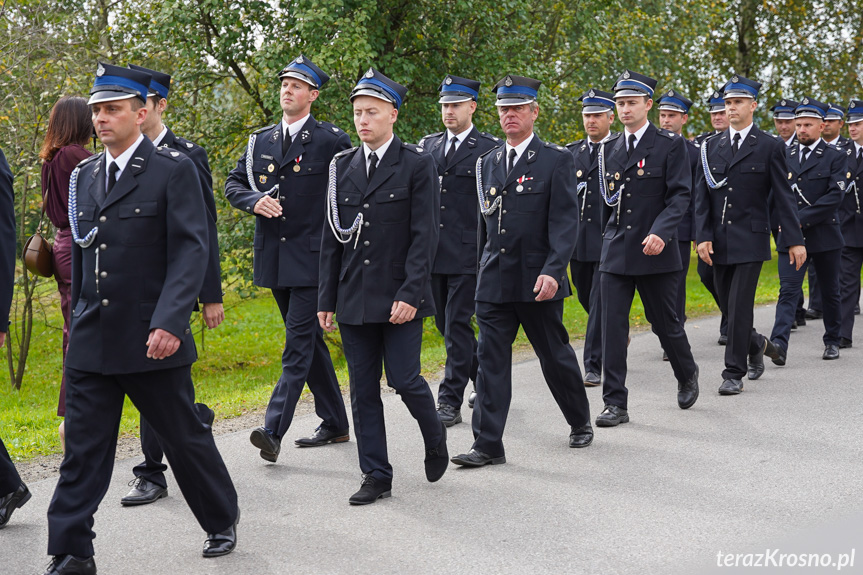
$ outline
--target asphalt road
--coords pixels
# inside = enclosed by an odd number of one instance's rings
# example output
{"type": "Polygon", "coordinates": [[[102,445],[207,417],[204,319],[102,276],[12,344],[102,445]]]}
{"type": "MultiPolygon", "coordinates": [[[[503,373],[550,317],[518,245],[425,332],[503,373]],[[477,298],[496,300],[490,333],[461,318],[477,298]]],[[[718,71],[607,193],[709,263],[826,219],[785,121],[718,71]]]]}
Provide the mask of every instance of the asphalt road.
{"type": "MultiPolygon", "coordinates": [[[[817,553],[824,563],[856,561],[841,573],[863,573],[863,442],[861,438],[863,349],[847,349],[836,362],[821,361],[823,323],[815,320],[792,335],[788,366],[779,368],[768,362],[765,375],[734,398],[717,395],[724,348],[717,346],[718,317],[691,320],[686,327],[701,373],[701,397],[693,408],[683,412],[676,406],[676,382],[653,333],[636,334],[629,349],[630,423],[614,428],[597,428],[594,444],[586,449],[568,449],[568,428],[546,387],[536,358],[513,366],[514,398],[505,436],[507,464],[476,469],[450,468],[442,480],[430,485],[424,479],[422,441],[417,427],[396,395],[385,395],[390,455],[395,472],[393,497],[365,507],[350,507],[346,501],[361,482],[355,442],[313,449],[293,449],[288,440],[276,465],[265,463],[248,441],[248,431],[219,436],[217,441],[238,489],[242,511],[237,550],[231,556],[207,561],[199,556],[204,535],[169,476],[169,497],[149,506],[122,509],[118,501],[125,493],[135,459],[117,460],[112,485],[96,517],[96,559],[100,574],[273,574],[460,573],[675,574],[764,572],[833,573],[837,566],[813,568],[778,568],[732,568],[727,565],[761,562],[776,566],[781,554],[817,553]]],[[[42,574],[47,540],[46,510],[57,478],[31,483],[33,498],[0,534],[0,575],[42,574]]],[[[465,452],[473,441],[468,423],[449,428],[450,454],[465,452]]],[[[310,433],[318,422],[313,414],[297,418],[285,439],[310,433]]],[[[756,309],[756,328],[770,332],[773,308],[756,309]]],[[[593,416],[602,410],[601,388],[588,389],[593,416]]]]}

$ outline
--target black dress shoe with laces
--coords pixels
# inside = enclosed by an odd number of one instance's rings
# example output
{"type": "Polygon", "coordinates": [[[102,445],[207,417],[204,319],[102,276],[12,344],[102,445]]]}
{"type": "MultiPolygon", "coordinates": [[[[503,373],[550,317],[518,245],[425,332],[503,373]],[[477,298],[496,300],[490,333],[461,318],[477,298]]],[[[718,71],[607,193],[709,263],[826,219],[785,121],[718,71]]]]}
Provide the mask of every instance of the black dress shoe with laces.
{"type": "Polygon", "coordinates": [[[781,346],[773,344],[774,343],[765,337],[766,345],[764,349],[763,354],[770,358],[775,365],[782,366],[786,365],[787,353],[781,346]]]}
{"type": "Polygon", "coordinates": [[[588,446],[592,443],[594,436],[594,432],[590,423],[589,422],[580,427],[572,427],[569,439],[569,448],[583,448],[588,446]]]}
{"type": "Polygon", "coordinates": [[[240,519],[240,510],[238,507],[237,512],[237,516],[234,523],[225,531],[218,533],[208,533],[203,547],[202,556],[205,558],[210,558],[222,556],[229,554],[235,549],[237,542],[237,525],[240,519]]]}
{"type": "Polygon", "coordinates": [[[471,449],[468,453],[455,456],[450,460],[454,463],[466,467],[481,467],[488,464],[493,465],[506,463],[506,459],[505,456],[493,457],[475,449],[471,449]]]}
{"type": "Polygon", "coordinates": [[[96,575],[97,571],[93,557],[81,558],[75,557],[71,555],[59,555],[52,558],[47,570],[43,575],[96,575]]]}
{"type": "Polygon", "coordinates": [[[16,490],[0,498],[0,529],[4,528],[10,519],[12,514],[15,510],[24,506],[30,499],[32,495],[25,484],[22,482],[16,490]]]}
{"type": "Polygon", "coordinates": [[[726,346],[727,344],[728,339],[727,335],[723,334],[720,334],[720,335],[717,342],[719,346],[726,346]]]}
{"type": "Polygon", "coordinates": [[[441,421],[446,427],[450,427],[463,421],[460,409],[445,403],[441,403],[438,407],[437,411],[441,421]]]}
{"type": "Polygon", "coordinates": [[[825,347],[823,354],[822,359],[827,360],[831,360],[838,359],[840,354],[839,350],[839,346],[834,344],[830,344],[825,347]]]}
{"type": "Polygon", "coordinates": [[[250,438],[251,443],[256,447],[260,449],[260,456],[267,461],[275,463],[277,461],[280,450],[280,439],[275,436],[262,426],[252,431],[250,438]]]}
{"type": "Polygon", "coordinates": [[[348,430],[332,430],[321,424],[310,437],[299,438],[295,440],[295,445],[302,447],[314,447],[326,445],[332,443],[340,443],[349,441],[350,438],[348,430]]]}
{"type": "Polygon", "coordinates": [[[691,377],[686,382],[678,382],[678,394],[677,398],[678,404],[681,409],[688,409],[697,401],[699,394],[699,387],[698,385],[699,369],[697,365],[695,371],[691,377]]]}
{"type": "Polygon", "coordinates": [[[449,459],[446,441],[447,437],[446,425],[441,421],[441,438],[438,443],[432,448],[426,449],[424,463],[427,480],[430,482],[437,482],[444,474],[448,466],[449,459]]]}
{"type": "Polygon", "coordinates": [[[585,387],[595,387],[601,385],[601,380],[600,375],[594,372],[586,372],[584,379],[584,383],[585,387]]]}
{"type": "Polygon", "coordinates": [[[133,487],[121,500],[121,505],[126,506],[133,506],[149,504],[167,496],[168,492],[167,488],[154,483],[142,477],[137,477],[128,484],[133,487]]]}
{"type": "Polygon", "coordinates": [[[365,476],[360,489],[348,499],[351,505],[364,505],[371,504],[380,499],[391,497],[391,481],[387,481],[369,476],[365,476]]]}
{"type": "Polygon", "coordinates": [[[841,349],[845,349],[853,347],[852,346],[852,340],[847,338],[840,338],[840,342],[838,347],[841,349]]]}
{"type": "Polygon", "coordinates": [[[823,319],[823,312],[819,310],[812,309],[808,309],[805,313],[805,317],[808,321],[810,319],[812,320],[823,319]]]}
{"type": "Polygon", "coordinates": [[[473,409],[477,393],[474,388],[470,393],[468,399],[468,404],[469,408],[473,409]]]}
{"type": "Polygon", "coordinates": [[[764,360],[764,356],[766,348],[769,343],[769,339],[765,337],[762,345],[758,352],[755,353],[748,356],[747,374],[748,380],[756,380],[761,377],[765,370],[764,360]]]}
{"type": "Polygon", "coordinates": [[[611,427],[616,426],[622,423],[627,423],[630,419],[627,410],[614,405],[605,405],[604,410],[596,417],[595,424],[600,427],[611,427]]]}
{"type": "Polygon", "coordinates": [[[737,395],[743,391],[743,383],[741,380],[733,379],[725,379],[721,385],[718,391],[720,395],[737,395]]]}

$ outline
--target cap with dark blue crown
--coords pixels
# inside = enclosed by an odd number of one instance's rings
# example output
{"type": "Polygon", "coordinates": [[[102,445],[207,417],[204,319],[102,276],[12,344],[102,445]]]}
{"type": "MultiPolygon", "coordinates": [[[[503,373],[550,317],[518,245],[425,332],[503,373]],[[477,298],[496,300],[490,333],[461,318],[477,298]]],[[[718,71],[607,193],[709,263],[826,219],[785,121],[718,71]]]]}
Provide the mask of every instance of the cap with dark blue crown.
{"type": "Polygon", "coordinates": [[[370,67],[365,73],[360,76],[355,87],[350,94],[350,101],[359,96],[371,96],[388,102],[394,105],[396,109],[399,109],[407,92],[407,88],[390,79],[376,69],[370,67]]]}
{"type": "Polygon", "coordinates": [[[693,103],[693,102],[678,92],[672,89],[665,92],[658,102],[659,106],[659,110],[673,111],[680,112],[687,115],[693,103]]]}
{"type": "Polygon", "coordinates": [[[440,93],[439,103],[459,103],[478,99],[481,82],[451,75],[447,75],[439,87],[440,93]]]}
{"type": "Polygon", "coordinates": [[[148,92],[148,96],[158,96],[161,98],[167,99],[170,88],[171,76],[165,73],[149,69],[129,63],[128,68],[149,74],[150,74],[151,78],[148,92]]]}
{"type": "Polygon", "coordinates": [[[655,89],[657,84],[656,80],[647,76],[634,72],[626,70],[618,79],[613,88],[615,98],[629,96],[645,96],[652,98],[655,89]]]}
{"type": "Polygon", "coordinates": [[[772,106],[770,107],[770,111],[773,112],[773,118],[782,120],[793,119],[795,118],[794,110],[801,104],[796,101],[788,99],[781,99],[772,106]]]}
{"type": "Polygon", "coordinates": [[[840,105],[830,102],[828,105],[828,109],[827,113],[825,117],[826,120],[845,120],[846,112],[845,108],[840,105]]]}
{"type": "Polygon", "coordinates": [[[151,82],[151,75],[142,71],[99,62],[97,67],[95,80],[90,92],[90,98],[87,104],[93,104],[107,101],[127,99],[137,97],[146,103],[148,88],[151,82]]]}
{"type": "Polygon", "coordinates": [[[710,113],[723,112],[725,111],[724,98],[722,88],[719,88],[713,92],[710,96],[707,101],[710,113]]]}
{"type": "Polygon", "coordinates": [[[847,110],[847,118],[846,123],[855,123],[863,121],[863,100],[853,99],[848,103],[847,110]]]}
{"type": "Polygon", "coordinates": [[[508,74],[495,85],[491,90],[497,94],[496,106],[510,106],[526,104],[537,101],[538,91],[541,81],[532,78],[508,74]]]}
{"type": "Polygon", "coordinates": [[[824,120],[825,117],[829,109],[829,105],[810,98],[806,97],[802,99],[800,105],[795,110],[795,118],[802,118],[809,117],[824,120]]]}
{"type": "Polygon", "coordinates": [[[758,94],[762,84],[758,82],[748,79],[739,75],[734,75],[725,85],[722,90],[724,99],[739,98],[746,98],[757,99],[758,94]]]}
{"type": "Polygon", "coordinates": [[[615,107],[614,96],[612,93],[599,90],[595,88],[591,88],[577,100],[583,104],[582,114],[588,114],[607,113],[613,111],[615,107]]]}
{"type": "Polygon", "coordinates": [[[298,79],[311,85],[315,89],[319,89],[329,80],[329,76],[309,59],[301,54],[280,71],[278,77],[281,80],[286,77],[298,79]]]}

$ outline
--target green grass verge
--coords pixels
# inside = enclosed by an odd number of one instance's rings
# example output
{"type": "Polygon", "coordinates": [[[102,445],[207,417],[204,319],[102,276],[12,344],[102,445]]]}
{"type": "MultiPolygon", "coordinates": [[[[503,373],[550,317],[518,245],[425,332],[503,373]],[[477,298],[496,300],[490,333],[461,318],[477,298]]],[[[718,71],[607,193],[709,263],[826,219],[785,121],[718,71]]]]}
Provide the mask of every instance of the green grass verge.
{"type": "MultiPolygon", "coordinates": [[[[267,290],[258,290],[257,297],[242,299],[230,293],[226,298],[226,320],[218,329],[196,336],[200,358],[193,369],[198,399],[214,408],[219,418],[230,418],[261,408],[268,400],[274,383],[279,376],[284,334],[277,307],[267,290]]],[[[24,460],[61,451],[57,431],[60,420],[56,415],[57,398],[60,384],[62,323],[58,300],[47,308],[44,316],[35,320],[33,340],[24,381],[20,392],[11,387],[6,369],[0,381],[0,434],[14,460],[24,460]]],[[[714,301],[698,279],[694,254],[687,279],[687,316],[693,318],[717,312],[714,301]]],[[[430,376],[440,371],[445,361],[444,341],[428,317],[425,327],[422,361],[424,373],[430,376]]],[[[757,304],[776,302],[779,286],[775,257],[764,265],[756,297],[757,304]]],[[[573,340],[583,339],[587,316],[573,296],[565,301],[564,322],[573,340]]],[[[138,434],[138,413],[127,399],[120,430],[120,434],[138,434]]],[[[647,325],[640,299],[636,296],[631,315],[632,327],[647,325]]],[[[345,387],[348,378],[344,357],[333,353],[339,379],[345,387]]],[[[525,336],[520,331],[515,347],[522,348],[529,345],[525,336]]]]}

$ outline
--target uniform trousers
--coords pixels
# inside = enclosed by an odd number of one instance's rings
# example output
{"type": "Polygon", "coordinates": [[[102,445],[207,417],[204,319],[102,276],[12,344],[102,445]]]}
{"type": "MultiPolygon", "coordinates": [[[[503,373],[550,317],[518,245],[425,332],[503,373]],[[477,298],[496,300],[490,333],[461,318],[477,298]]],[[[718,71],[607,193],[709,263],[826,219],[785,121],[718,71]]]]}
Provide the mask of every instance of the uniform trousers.
{"type": "Polygon", "coordinates": [[[601,299],[599,262],[582,262],[573,259],[570,263],[571,274],[579,302],[588,315],[584,344],[583,355],[584,371],[601,375],[602,371],[602,346],[601,299]]]}
{"type": "Polygon", "coordinates": [[[316,414],[322,421],[322,425],[330,431],[347,432],[349,425],[343,399],[329,351],[324,340],[317,316],[317,297],[318,291],[316,287],[273,288],[272,292],[285,324],[285,342],[282,360],[282,373],[272,393],[265,416],[265,427],[280,439],[290,427],[297,403],[307,382],[314,398],[316,414]]]}
{"type": "Polygon", "coordinates": [[[60,469],[60,477],[48,510],[49,541],[48,555],[93,556],[93,516],[108,489],[111,478],[124,399],[127,395],[157,433],[184,497],[203,530],[208,533],[222,532],[235,523],[238,513],[236,491],[209,428],[203,425],[195,414],[191,365],[140,373],[108,375],[80,371],[67,367],[66,453],[60,469]]]}
{"type": "Polygon", "coordinates": [[[433,395],[428,384],[420,373],[420,358],[423,329],[422,317],[403,324],[371,323],[359,325],[339,324],[350,380],[351,403],[361,472],[365,475],[386,481],[392,481],[393,471],[388,459],[383,405],[380,394],[380,384],[383,364],[387,379],[387,385],[395,390],[419,426],[426,449],[436,446],[441,440],[442,430],[433,395]]]}
{"type": "MultiPolygon", "coordinates": [[[[810,265],[809,259],[796,271],[794,264],[789,263],[788,254],[779,252],[778,269],[780,281],[780,291],[776,309],[773,330],[770,337],[773,342],[787,352],[791,326],[796,317],[797,307],[805,274],[810,265]]],[[[841,249],[819,252],[811,259],[811,263],[817,271],[818,281],[821,289],[825,331],[823,341],[825,345],[838,345],[841,327],[839,283],[841,255],[841,249]]]]}
{"type": "Polygon", "coordinates": [[[602,302],[603,338],[603,356],[605,364],[605,379],[603,383],[603,397],[605,404],[627,409],[628,391],[626,387],[627,363],[627,342],[629,334],[629,316],[636,287],[643,303],[646,318],[650,323],[669,359],[676,379],[680,382],[689,380],[694,374],[696,366],[686,334],[676,312],[678,272],[631,276],[601,272],[600,286],[603,294],[602,302]]]}
{"type": "Polygon", "coordinates": [[[21,479],[1,438],[0,439],[0,498],[16,491],[21,484],[21,479]]]}
{"type": "Polygon", "coordinates": [[[521,325],[539,359],[544,378],[569,427],[580,427],[590,422],[589,404],[576,354],[569,342],[569,336],[562,322],[563,299],[555,301],[497,303],[477,301],[477,319],[480,330],[478,354],[481,376],[477,382],[477,395],[474,406],[472,424],[475,440],[473,448],[493,457],[505,456],[502,438],[512,396],[512,346],[521,325]]]}
{"type": "Polygon", "coordinates": [[[842,248],[841,259],[840,297],[841,313],[841,320],[840,337],[852,341],[852,336],[855,316],[854,311],[859,302],[861,283],[861,267],[863,267],[863,248],[846,246],[842,248]]]}
{"type": "Polygon", "coordinates": [[[477,340],[471,321],[475,311],[476,275],[470,274],[449,275],[445,274],[432,274],[431,280],[432,292],[436,308],[435,325],[444,338],[447,357],[445,367],[444,378],[440,384],[438,394],[438,403],[460,408],[463,402],[465,390],[469,380],[476,381],[478,363],[476,358],[477,340]]]}
{"type": "Polygon", "coordinates": [[[728,319],[728,340],[725,350],[725,368],[722,373],[723,380],[729,379],[740,380],[747,374],[748,356],[756,353],[763,347],[764,336],[754,330],[754,303],[757,286],[763,262],[758,261],[727,265],[713,263],[714,278],[722,312],[728,319]]]}
{"type": "MultiPolygon", "coordinates": [[[[714,276],[714,268],[699,258],[697,259],[697,272],[703,285],[712,296],[717,306],[721,310],[718,296],[715,285],[714,276]]],[[[720,327],[720,335],[727,335],[728,331],[728,319],[723,311],[721,318],[720,327]]]]}

